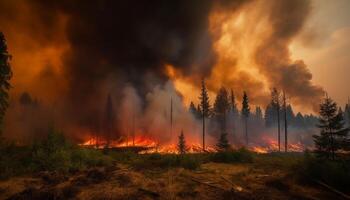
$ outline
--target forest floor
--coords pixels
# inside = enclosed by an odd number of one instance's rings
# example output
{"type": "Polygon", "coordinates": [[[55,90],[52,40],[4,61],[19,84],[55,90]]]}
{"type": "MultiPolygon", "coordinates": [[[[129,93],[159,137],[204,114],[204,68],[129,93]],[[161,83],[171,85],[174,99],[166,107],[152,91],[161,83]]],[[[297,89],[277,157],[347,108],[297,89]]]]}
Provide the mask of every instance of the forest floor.
{"type": "Polygon", "coordinates": [[[189,170],[181,168],[172,168],[162,169],[158,168],[150,169],[134,169],[132,165],[117,163],[110,167],[92,168],[67,175],[55,172],[42,172],[29,176],[14,177],[7,180],[0,181],[0,199],[85,199],[90,200],[115,199],[199,199],[203,200],[208,199],[265,199],[341,199],[341,197],[319,185],[308,183],[298,180],[295,175],[291,175],[290,170],[274,161],[267,161],[263,158],[259,158],[262,160],[251,163],[226,164],[209,162],[201,165],[200,169],[194,170],[189,170]]]}

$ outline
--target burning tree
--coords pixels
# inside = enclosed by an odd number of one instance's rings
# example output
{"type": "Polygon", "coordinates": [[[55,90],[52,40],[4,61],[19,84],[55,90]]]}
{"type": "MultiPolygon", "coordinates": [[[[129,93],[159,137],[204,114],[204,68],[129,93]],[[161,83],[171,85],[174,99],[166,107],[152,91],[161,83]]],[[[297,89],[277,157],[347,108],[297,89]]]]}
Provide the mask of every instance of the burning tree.
{"type": "Polygon", "coordinates": [[[185,154],[187,151],[186,143],[185,141],[185,137],[182,129],[181,132],[181,133],[178,138],[178,150],[180,154],[185,154]]]}
{"type": "Polygon", "coordinates": [[[11,67],[9,61],[11,59],[11,55],[8,52],[7,47],[6,40],[3,33],[1,31],[0,34],[0,125],[2,124],[5,113],[6,110],[9,104],[9,96],[8,92],[11,87],[9,80],[11,79],[12,75],[11,67]]]}
{"type": "Polygon", "coordinates": [[[201,92],[199,99],[200,99],[200,111],[202,116],[203,132],[203,151],[205,151],[205,118],[209,116],[210,106],[209,102],[209,98],[208,93],[206,88],[204,79],[202,79],[202,83],[201,92]]]}
{"type": "Polygon", "coordinates": [[[242,109],[241,114],[242,112],[242,117],[244,121],[245,129],[245,136],[246,144],[248,147],[248,119],[250,115],[250,110],[248,97],[245,91],[243,93],[242,109]]]}
{"type": "Polygon", "coordinates": [[[314,135],[314,140],[316,147],[316,153],[321,157],[332,158],[330,159],[335,160],[335,155],[337,151],[343,149],[348,140],[348,128],[344,128],[343,114],[339,108],[339,111],[337,105],[330,97],[326,96],[323,102],[320,106],[320,115],[318,127],[320,128],[320,135],[314,135]]]}

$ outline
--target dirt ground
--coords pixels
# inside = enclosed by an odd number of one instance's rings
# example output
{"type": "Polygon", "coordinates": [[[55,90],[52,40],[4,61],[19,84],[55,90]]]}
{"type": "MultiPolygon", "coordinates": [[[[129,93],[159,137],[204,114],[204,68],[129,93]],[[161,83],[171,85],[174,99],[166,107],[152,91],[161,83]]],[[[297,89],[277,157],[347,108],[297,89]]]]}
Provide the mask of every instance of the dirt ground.
{"type": "Polygon", "coordinates": [[[119,199],[212,199],[218,200],[221,199],[341,199],[337,195],[317,185],[303,184],[298,183],[295,179],[282,170],[274,169],[266,169],[253,164],[229,164],[207,163],[202,165],[200,169],[193,171],[180,168],[145,170],[134,170],[128,165],[117,164],[113,167],[105,168],[96,168],[69,175],[69,176],[57,173],[42,172],[32,176],[11,178],[5,181],[0,181],[0,199],[82,199],[86,200],[119,199]]]}

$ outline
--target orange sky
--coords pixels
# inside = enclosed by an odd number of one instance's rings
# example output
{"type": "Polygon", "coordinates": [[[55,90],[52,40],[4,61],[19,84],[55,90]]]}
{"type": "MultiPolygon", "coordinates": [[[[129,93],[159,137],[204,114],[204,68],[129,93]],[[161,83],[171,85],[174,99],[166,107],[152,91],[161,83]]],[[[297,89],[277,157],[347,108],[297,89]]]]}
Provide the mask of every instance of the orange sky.
{"type": "Polygon", "coordinates": [[[347,102],[350,95],[350,36],[350,0],[336,0],[332,1],[326,0],[313,0],[313,10],[303,30],[290,47],[293,59],[303,59],[308,66],[313,75],[313,82],[320,85],[325,88],[329,95],[334,99],[342,106],[347,102]]]}

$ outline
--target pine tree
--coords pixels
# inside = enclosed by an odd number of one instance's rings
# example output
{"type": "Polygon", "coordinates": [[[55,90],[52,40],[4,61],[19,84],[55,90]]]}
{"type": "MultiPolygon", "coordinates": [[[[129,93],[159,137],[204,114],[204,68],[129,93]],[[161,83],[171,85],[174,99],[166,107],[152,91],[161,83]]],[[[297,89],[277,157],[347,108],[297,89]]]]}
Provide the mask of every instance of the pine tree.
{"type": "Polygon", "coordinates": [[[248,119],[250,115],[250,110],[248,97],[245,91],[244,90],[243,94],[242,109],[241,114],[244,121],[245,127],[245,133],[246,145],[248,146],[249,141],[248,140],[248,119]]]}
{"type": "Polygon", "coordinates": [[[303,115],[302,115],[299,111],[295,117],[295,123],[296,127],[300,128],[304,128],[305,126],[305,120],[303,115]]]}
{"type": "Polygon", "coordinates": [[[320,135],[313,135],[316,148],[316,153],[321,157],[332,158],[330,159],[334,160],[336,156],[336,152],[344,147],[343,145],[348,141],[348,129],[344,127],[343,113],[340,109],[338,110],[337,104],[330,98],[327,95],[324,100],[320,106],[320,111],[319,124],[317,125],[320,129],[320,135]]]}
{"type": "Polygon", "coordinates": [[[197,117],[197,110],[193,102],[191,100],[189,108],[189,112],[195,117],[197,117]]]}
{"type": "Polygon", "coordinates": [[[271,104],[268,104],[266,107],[264,116],[265,120],[265,126],[268,128],[273,126],[274,124],[274,113],[275,113],[271,104]]]}
{"type": "Polygon", "coordinates": [[[181,154],[185,154],[187,151],[186,143],[185,141],[185,137],[182,129],[181,132],[178,138],[178,144],[177,149],[178,147],[178,152],[181,154]]]}
{"type": "Polygon", "coordinates": [[[235,100],[235,96],[232,89],[231,88],[229,99],[230,102],[229,103],[230,108],[231,112],[235,114],[238,113],[237,105],[235,100]]]}
{"type": "Polygon", "coordinates": [[[350,127],[350,100],[348,100],[348,102],[345,106],[344,113],[346,124],[347,127],[350,127]]]}
{"type": "Polygon", "coordinates": [[[209,98],[207,90],[205,85],[205,81],[206,80],[202,79],[201,92],[199,99],[200,99],[200,106],[202,121],[203,128],[202,133],[203,133],[202,137],[203,141],[203,151],[205,151],[205,120],[208,116],[209,118],[210,109],[209,98]]]}
{"type": "Polygon", "coordinates": [[[7,107],[8,109],[9,103],[9,95],[8,93],[11,87],[9,80],[10,80],[12,76],[12,72],[11,67],[9,62],[12,56],[8,53],[6,41],[4,34],[0,31],[0,126],[3,122],[3,120],[7,107]]]}
{"type": "Polygon", "coordinates": [[[257,105],[255,112],[255,116],[258,121],[263,120],[262,111],[260,107],[258,106],[257,105]]]}
{"type": "Polygon", "coordinates": [[[226,116],[229,110],[230,106],[230,104],[228,98],[228,94],[225,88],[221,87],[216,97],[214,104],[214,113],[220,125],[220,131],[222,132],[226,132],[226,116]]]}
{"type": "Polygon", "coordinates": [[[218,151],[226,151],[230,149],[230,146],[227,138],[227,134],[226,132],[222,132],[220,135],[220,137],[216,146],[218,151]]]}

